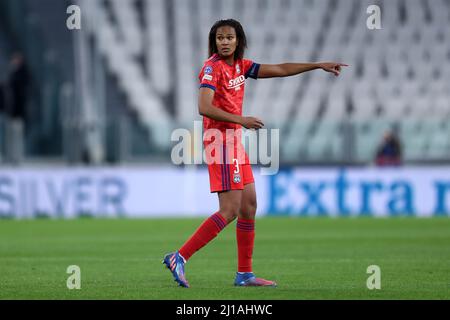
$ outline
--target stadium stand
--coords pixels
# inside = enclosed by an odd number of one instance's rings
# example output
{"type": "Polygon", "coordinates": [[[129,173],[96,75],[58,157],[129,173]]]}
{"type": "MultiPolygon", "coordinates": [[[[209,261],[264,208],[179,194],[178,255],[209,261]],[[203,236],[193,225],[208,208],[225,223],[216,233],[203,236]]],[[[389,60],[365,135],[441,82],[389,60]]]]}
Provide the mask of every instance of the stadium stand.
{"type": "Polygon", "coordinates": [[[126,97],[124,101],[128,108],[136,112],[140,125],[149,132],[148,138],[155,150],[166,151],[170,146],[170,129],[182,125],[190,127],[193,119],[200,119],[197,110],[197,75],[203,62],[207,57],[207,38],[210,27],[218,19],[232,17],[241,21],[249,39],[248,57],[260,63],[277,63],[287,61],[310,61],[339,60],[351,65],[336,79],[328,74],[318,72],[287,79],[248,81],[244,112],[264,118],[269,128],[281,128],[281,154],[283,161],[296,163],[339,162],[365,163],[372,162],[378,144],[387,128],[392,128],[399,134],[404,147],[405,162],[428,161],[448,161],[450,157],[450,6],[449,0],[350,0],[346,1],[326,0],[321,1],[305,0],[238,0],[222,1],[196,0],[120,0],[88,1],[79,0],[86,13],[87,31],[96,41],[93,47],[105,60],[106,73],[113,75],[117,80],[117,91],[126,97]],[[368,5],[380,5],[382,14],[382,30],[369,30],[366,25],[368,5]]]}

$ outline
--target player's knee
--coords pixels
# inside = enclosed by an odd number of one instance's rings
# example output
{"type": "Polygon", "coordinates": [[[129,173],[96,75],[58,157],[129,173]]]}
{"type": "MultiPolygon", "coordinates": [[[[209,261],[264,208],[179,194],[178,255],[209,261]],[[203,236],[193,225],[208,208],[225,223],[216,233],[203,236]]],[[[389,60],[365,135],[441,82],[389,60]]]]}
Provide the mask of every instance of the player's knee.
{"type": "Polygon", "coordinates": [[[252,215],[253,218],[256,214],[257,208],[257,204],[256,199],[255,201],[249,204],[248,208],[250,215],[252,215]]]}
{"type": "Polygon", "coordinates": [[[222,209],[221,210],[220,212],[222,215],[227,221],[227,223],[229,223],[233,221],[238,217],[239,211],[239,206],[231,205],[229,205],[222,209]]]}
{"type": "Polygon", "coordinates": [[[253,219],[255,217],[257,209],[257,203],[256,199],[252,199],[251,201],[246,201],[245,205],[244,203],[241,209],[241,214],[243,215],[249,219],[253,219]]]}

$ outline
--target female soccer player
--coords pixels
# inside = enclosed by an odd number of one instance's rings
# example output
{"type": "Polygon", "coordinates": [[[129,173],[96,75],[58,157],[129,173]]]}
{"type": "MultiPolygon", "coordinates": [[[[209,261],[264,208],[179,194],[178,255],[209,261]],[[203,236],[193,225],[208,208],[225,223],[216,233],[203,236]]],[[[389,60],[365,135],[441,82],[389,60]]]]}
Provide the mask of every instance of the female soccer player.
{"type": "Polygon", "coordinates": [[[340,63],[288,63],[272,65],[256,63],[243,58],[247,43],[246,37],[241,24],[233,19],[216,21],[209,33],[209,58],[205,63],[199,75],[200,86],[198,104],[200,113],[203,117],[205,153],[209,154],[208,163],[211,192],[218,192],[219,204],[219,211],[206,219],[178,251],[165,255],[163,262],[169,269],[178,284],[183,287],[190,287],[185,277],[184,266],[194,253],[214,239],[220,231],[237,218],[236,231],[238,251],[238,266],[234,284],[238,286],[276,286],[275,282],[255,277],[252,268],[252,258],[255,234],[255,217],[257,205],[254,179],[248,157],[245,153],[238,135],[231,136],[226,133],[237,131],[243,126],[248,129],[261,129],[264,125],[259,118],[242,116],[242,106],[244,95],[245,79],[249,77],[254,79],[261,78],[286,77],[317,69],[321,69],[338,76],[342,66],[348,66],[340,63]]]}

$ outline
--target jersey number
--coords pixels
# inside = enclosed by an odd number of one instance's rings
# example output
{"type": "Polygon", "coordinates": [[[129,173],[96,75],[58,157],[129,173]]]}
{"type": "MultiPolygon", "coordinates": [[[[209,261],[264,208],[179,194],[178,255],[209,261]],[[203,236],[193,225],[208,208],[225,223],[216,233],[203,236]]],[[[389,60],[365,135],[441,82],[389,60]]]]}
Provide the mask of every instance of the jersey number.
{"type": "Polygon", "coordinates": [[[234,174],[238,174],[239,172],[239,166],[238,161],[237,159],[233,159],[233,162],[235,166],[234,174]]]}

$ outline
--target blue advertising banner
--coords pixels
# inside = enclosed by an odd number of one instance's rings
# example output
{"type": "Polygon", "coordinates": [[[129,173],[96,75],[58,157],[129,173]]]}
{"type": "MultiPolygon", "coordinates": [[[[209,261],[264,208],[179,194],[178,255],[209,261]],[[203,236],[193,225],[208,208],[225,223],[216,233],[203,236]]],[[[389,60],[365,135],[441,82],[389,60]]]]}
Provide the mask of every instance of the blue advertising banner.
{"type": "Polygon", "coordinates": [[[378,216],[395,216],[400,215],[423,216],[450,215],[450,167],[386,168],[378,168],[369,168],[348,169],[330,168],[294,168],[282,170],[276,175],[270,177],[270,205],[268,213],[272,215],[331,216],[353,216],[357,215],[378,216]]]}
{"type": "MultiPolygon", "coordinates": [[[[147,167],[46,168],[34,168],[0,169],[0,217],[31,218],[42,216],[61,218],[72,218],[84,215],[104,217],[169,217],[208,216],[217,211],[218,207],[217,195],[210,193],[208,173],[206,169],[189,166],[185,168],[163,167],[147,167]]],[[[295,167],[280,170],[276,175],[261,175],[259,170],[254,169],[258,206],[258,216],[267,215],[317,216],[374,216],[378,217],[397,216],[450,216],[450,167],[383,168],[304,168],[295,167]]]]}

